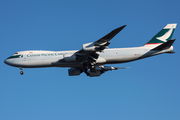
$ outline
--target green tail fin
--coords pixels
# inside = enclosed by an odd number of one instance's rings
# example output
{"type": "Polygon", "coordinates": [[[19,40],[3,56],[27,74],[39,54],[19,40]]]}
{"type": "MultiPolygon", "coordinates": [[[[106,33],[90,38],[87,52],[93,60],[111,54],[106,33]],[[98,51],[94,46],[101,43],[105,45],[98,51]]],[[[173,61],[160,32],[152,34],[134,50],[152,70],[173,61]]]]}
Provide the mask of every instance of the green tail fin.
{"type": "Polygon", "coordinates": [[[152,45],[164,43],[170,40],[171,40],[173,34],[177,24],[176,23],[174,24],[168,24],[159,32],[144,45],[152,45]]]}

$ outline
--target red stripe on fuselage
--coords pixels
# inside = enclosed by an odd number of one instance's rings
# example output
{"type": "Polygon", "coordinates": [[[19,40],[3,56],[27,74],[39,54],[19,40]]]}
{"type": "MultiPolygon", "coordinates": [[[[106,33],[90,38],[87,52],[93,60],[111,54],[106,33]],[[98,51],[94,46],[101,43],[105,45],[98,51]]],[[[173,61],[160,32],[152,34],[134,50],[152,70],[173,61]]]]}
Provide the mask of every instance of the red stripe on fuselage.
{"type": "Polygon", "coordinates": [[[148,43],[146,44],[144,45],[152,45],[163,44],[161,43],[148,43]]]}

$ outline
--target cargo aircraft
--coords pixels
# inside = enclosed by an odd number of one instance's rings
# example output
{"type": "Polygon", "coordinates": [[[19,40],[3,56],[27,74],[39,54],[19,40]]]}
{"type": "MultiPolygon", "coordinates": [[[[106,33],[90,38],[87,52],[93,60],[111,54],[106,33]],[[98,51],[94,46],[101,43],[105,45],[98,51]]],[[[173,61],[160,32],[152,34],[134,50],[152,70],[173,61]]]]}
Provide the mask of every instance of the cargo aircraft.
{"type": "Polygon", "coordinates": [[[104,64],[111,64],[124,63],[133,61],[145,58],[164,53],[174,53],[172,44],[174,43],[175,39],[171,39],[177,24],[173,24],[167,24],[166,26],[144,45],[139,47],[123,48],[115,48],[111,49],[107,46],[111,43],[109,41],[125,27],[126,25],[120,27],[111,31],[111,32],[100,39],[94,42],[83,44],[81,50],[65,51],[41,51],[43,50],[37,51],[38,50],[24,51],[16,52],[16,53],[5,60],[4,63],[8,65],[20,68],[20,74],[23,75],[23,71],[22,68],[28,68],[51,67],[70,67],[70,69],[68,69],[69,76],[77,76],[81,74],[83,71],[87,76],[94,77],[99,76],[105,72],[120,69],[124,69],[127,67],[120,67],[104,66],[104,64]]]}

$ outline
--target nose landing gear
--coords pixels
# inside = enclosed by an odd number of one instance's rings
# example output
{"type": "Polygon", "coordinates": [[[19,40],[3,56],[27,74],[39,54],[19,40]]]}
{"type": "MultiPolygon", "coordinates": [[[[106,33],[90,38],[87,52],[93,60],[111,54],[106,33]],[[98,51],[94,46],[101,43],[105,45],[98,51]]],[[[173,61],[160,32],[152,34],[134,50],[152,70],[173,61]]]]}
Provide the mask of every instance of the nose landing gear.
{"type": "Polygon", "coordinates": [[[25,74],[23,72],[23,70],[24,69],[20,68],[21,71],[20,72],[21,75],[25,74]]]}

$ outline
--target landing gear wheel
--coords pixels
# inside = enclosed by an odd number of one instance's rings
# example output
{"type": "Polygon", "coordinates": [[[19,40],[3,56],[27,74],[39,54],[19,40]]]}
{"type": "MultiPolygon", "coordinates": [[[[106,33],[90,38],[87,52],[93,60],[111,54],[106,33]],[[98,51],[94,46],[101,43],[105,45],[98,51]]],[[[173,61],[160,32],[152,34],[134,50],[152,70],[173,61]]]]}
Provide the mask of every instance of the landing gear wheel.
{"type": "Polygon", "coordinates": [[[23,72],[23,70],[24,69],[20,68],[21,71],[20,72],[21,75],[25,74],[23,72]]]}
{"type": "Polygon", "coordinates": [[[20,74],[23,75],[24,74],[23,71],[20,71],[20,74]]]}

